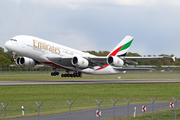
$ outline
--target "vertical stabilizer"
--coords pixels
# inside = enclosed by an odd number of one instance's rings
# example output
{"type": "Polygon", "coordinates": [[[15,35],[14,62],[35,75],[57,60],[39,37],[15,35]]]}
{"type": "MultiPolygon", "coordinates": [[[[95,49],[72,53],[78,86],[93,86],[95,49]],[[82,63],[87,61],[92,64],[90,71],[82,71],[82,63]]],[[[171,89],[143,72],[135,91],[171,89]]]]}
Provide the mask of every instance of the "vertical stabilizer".
{"type": "Polygon", "coordinates": [[[124,56],[127,54],[127,50],[128,51],[131,44],[134,38],[131,36],[126,36],[112,51],[107,55],[110,56],[124,56]]]}

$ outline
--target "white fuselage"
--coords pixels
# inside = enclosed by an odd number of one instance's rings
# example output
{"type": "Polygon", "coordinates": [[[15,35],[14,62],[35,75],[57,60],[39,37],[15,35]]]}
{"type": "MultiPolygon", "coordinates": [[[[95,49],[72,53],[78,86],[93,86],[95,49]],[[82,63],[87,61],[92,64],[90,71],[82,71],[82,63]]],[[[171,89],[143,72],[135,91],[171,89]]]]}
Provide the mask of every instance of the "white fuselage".
{"type": "Polygon", "coordinates": [[[21,35],[20,36],[16,36],[11,39],[12,40],[7,41],[5,45],[6,47],[9,51],[17,53],[19,55],[34,59],[35,60],[42,63],[50,66],[56,68],[71,71],[77,71],[77,70],[87,74],[115,74],[124,73],[124,71],[118,71],[113,69],[113,66],[108,65],[108,63],[105,67],[99,66],[89,67],[82,69],[77,68],[72,65],[67,66],[62,64],[58,64],[51,61],[47,58],[47,56],[52,58],[54,57],[68,58],[72,58],[75,56],[82,57],[86,56],[87,57],[96,57],[96,56],[80,51],[70,48],[45,40],[36,37],[21,35]]]}

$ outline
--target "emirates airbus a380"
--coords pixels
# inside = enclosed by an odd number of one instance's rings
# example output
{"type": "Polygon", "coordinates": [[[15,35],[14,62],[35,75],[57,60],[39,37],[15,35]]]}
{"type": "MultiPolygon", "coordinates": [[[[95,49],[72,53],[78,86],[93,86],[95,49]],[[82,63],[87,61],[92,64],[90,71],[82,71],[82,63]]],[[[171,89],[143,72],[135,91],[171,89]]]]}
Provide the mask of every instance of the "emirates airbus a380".
{"type": "Polygon", "coordinates": [[[112,74],[116,74],[125,73],[126,71],[133,70],[147,70],[147,68],[131,68],[124,64],[126,63],[132,62],[133,63],[137,63],[137,61],[146,60],[161,59],[166,57],[161,56],[159,57],[153,57],[149,58],[145,57],[127,57],[125,56],[134,38],[130,36],[126,36],[108,55],[104,57],[100,57],[84,52],[80,51],[58,44],[45,40],[36,37],[24,35],[20,35],[12,38],[8,41],[5,44],[6,49],[11,52],[13,56],[12,61],[15,61],[17,65],[23,66],[26,67],[33,67],[37,64],[42,63],[52,67],[55,71],[50,74],[53,76],[59,75],[59,72],[57,72],[57,69],[65,70],[67,74],[61,74],[61,77],[81,77],[82,73],[89,74],[96,74],[94,75],[101,74],[107,75],[112,74]],[[22,56],[22,57],[15,58],[15,54],[22,56]],[[73,74],[68,73],[71,71],[75,71],[74,72],[73,74]]]}

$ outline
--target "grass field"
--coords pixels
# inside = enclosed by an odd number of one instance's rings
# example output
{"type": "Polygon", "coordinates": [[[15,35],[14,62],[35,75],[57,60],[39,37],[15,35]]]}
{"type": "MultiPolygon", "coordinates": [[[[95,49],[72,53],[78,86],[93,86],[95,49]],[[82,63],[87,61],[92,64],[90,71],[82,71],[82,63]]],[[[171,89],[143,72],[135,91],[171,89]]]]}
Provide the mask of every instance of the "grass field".
{"type": "MultiPolygon", "coordinates": [[[[174,109],[170,109],[166,110],[163,110],[154,112],[153,118],[155,119],[153,120],[174,120],[175,118],[175,111],[174,109]]],[[[146,113],[144,114],[136,115],[136,117],[132,117],[132,116],[128,118],[131,120],[152,120],[152,113],[146,113]]],[[[177,112],[176,119],[179,120],[180,116],[179,111],[180,113],[180,109],[178,109],[176,110],[177,112]]],[[[122,117],[124,118],[118,118],[114,120],[127,120],[127,117],[122,117]]]]}
{"type": "Polygon", "coordinates": [[[118,77],[121,77],[121,79],[180,79],[180,73],[176,72],[170,73],[172,72],[134,72],[130,72],[125,74],[113,75],[85,75],[84,73],[82,78],[62,78],[59,76],[51,76],[49,72],[45,73],[35,73],[31,72],[27,73],[26,72],[22,73],[18,73],[4,72],[5,73],[0,73],[0,81],[36,81],[53,80],[78,80],[95,79],[118,79],[118,77]]]}
{"type": "MultiPolygon", "coordinates": [[[[5,105],[8,101],[9,104],[6,110],[6,118],[17,117],[21,117],[21,106],[23,105],[25,108],[25,116],[37,115],[37,107],[34,101],[36,101],[40,104],[43,100],[43,104],[41,107],[41,114],[47,114],[67,112],[69,110],[69,106],[65,100],[69,100],[70,102],[75,101],[72,107],[72,111],[93,108],[97,108],[98,106],[95,100],[96,99],[100,100],[104,100],[100,107],[112,106],[110,99],[114,100],[119,99],[116,105],[126,104],[124,97],[128,100],[133,99],[131,104],[140,103],[150,103],[149,97],[153,98],[158,98],[156,102],[168,102],[172,101],[172,97],[178,98],[180,95],[179,90],[180,92],[180,83],[164,83],[162,84],[109,84],[87,85],[45,85],[23,86],[0,86],[0,102],[3,102],[5,105]]],[[[35,73],[23,73],[19,74],[15,73],[10,74],[2,73],[0,75],[0,81],[33,80],[64,80],[60,77],[52,77],[48,74],[42,73],[41,74],[35,73]]],[[[135,74],[134,72],[130,74],[126,74],[120,75],[122,79],[153,79],[151,78],[160,79],[161,77],[164,79],[179,79],[180,77],[178,73],[139,73],[135,74]]],[[[92,76],[86,75],[82,79],[114,79],[118,77],[118,75],[114,76],[107,76],[104,78],[104,76],[92,76]]],[[[3,113],[3,109],[4,108],[0,107],[0,114],[3,113]]],[[[0,119],[2,118],[2,114],[1,114],[0,119]]]]}
{"type": "MultiPolygon", "coordinates": [[[[128,100],[133,99],[131,104],[138,103],[147,103],[151,102],[148,97],[154,98],[158,98],[156,102],[168,102],[172,101],[172,96],[176,98],[180,96],[179,92],[180,90],[180,83],[169,83],[167,84],[115,84],[93,85],[52,85],[30,86],[0,86],[0,101],[4,103],[4,104],[9,103],[6,114],[8,116],[21,116],[21,105],[25,106],[25,111],[26,115],[37,115],[37,107],[35,103],[36,100],[39,104],[42,100],[44,102],[41,108],[41,114],[47,114],[64,112],[68,112],[68,105],[66,100],[72,101],[73,100],[76,102],[72,106],[72,111],[76,110],[93,108],[97,108],[97,104],[95,100],[96,99],[100,100],[104,100],[100,107],[112,106],[110,99],[119,99],[116,105],[120,105],[125,104],[124,97],[128,100]]],[[[2,112],[2,106],[1,108],[1,114],[2,112]]]]}

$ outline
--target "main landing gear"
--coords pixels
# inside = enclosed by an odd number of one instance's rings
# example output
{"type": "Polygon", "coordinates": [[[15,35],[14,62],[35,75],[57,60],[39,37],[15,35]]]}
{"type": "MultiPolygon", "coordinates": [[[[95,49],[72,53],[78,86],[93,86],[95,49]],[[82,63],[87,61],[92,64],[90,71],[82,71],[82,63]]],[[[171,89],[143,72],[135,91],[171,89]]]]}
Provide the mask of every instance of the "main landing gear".
{"type": "Polygon", "coordinates": [[[58,76],[59,74],[59,72],[57,72],[56,68],[52,68],[56,71],[52,72],[51,71],[51,76],[58,76]]]}
{"type": "Polygon", "coordinates": [[[51,76],[58,76],[59,74],[59,72],[55,71],[56,72],[51,72],[51,76]]]}
{"type": "MultiPolygon", "coordinates": [[[[65,74],[61,74],[61,77],[66,77],[64,78],[69,77],[75,77],[73,78],[78,77],[82,77],[82,73],[80,72],[75,72],[72,74],[68,73],[70,72],[68,70],[65,74]]],[[[59,74],[60,73],[55,70],[54,72],[51,72],[51,76],[58,76],[59,74]]]]}
{"type": "Polygon", "coordinates": [[[72,74],[66,73],[68,74],[61,74],[61,77],[82,77],[82,73],[80,72],[76,72],[72,74]]]}

